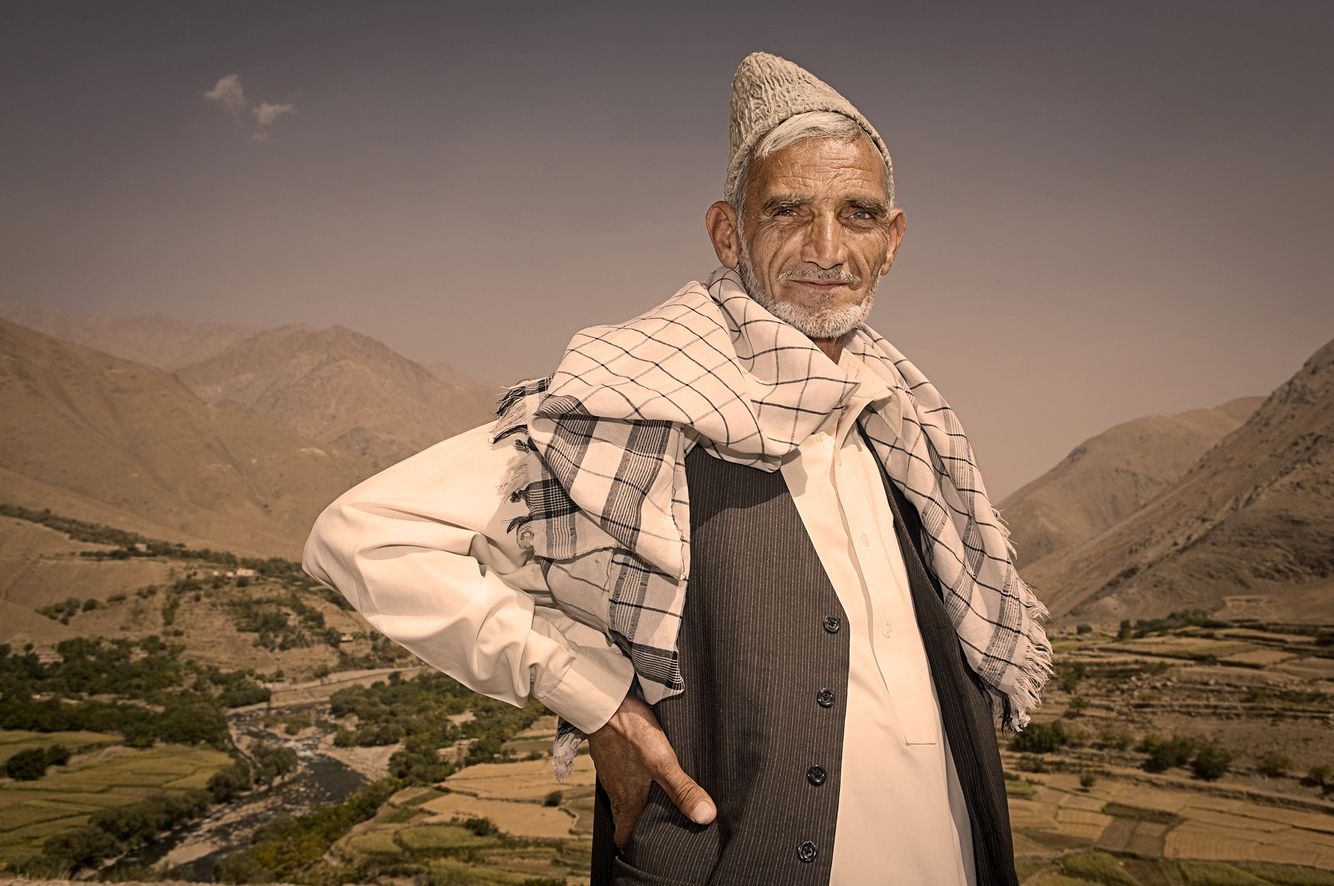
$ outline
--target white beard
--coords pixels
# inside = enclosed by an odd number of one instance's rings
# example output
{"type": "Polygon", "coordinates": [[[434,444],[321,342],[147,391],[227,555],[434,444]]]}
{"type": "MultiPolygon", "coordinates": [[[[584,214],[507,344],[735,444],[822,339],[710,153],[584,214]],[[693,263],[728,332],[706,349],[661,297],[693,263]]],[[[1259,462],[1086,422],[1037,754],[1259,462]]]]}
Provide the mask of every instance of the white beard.
{"type": "Polygon", "coordinates": [[[754,273],[746,241],[742,238],[737,271],[746,290],[753,299],[777,318],[787,323],[812,339],[838,339],[865,321],[873,305],[877,281],[874,281],[864,300],[858,304],[844,304],[829,306],[797,304],[775,298],[762,287],[754,273]]]}

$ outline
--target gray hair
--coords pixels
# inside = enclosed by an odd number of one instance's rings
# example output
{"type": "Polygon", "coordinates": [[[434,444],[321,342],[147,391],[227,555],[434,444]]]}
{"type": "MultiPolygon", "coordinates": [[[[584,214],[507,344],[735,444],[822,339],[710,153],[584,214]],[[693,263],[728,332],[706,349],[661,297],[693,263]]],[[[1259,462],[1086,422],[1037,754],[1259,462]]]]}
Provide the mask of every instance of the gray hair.
{"type": "MultiPolygon", "coordinates": [[[[792,116],[770,129],[758,142],[739,167],[738,185],[729,203],[736,214],[739,234],[750,165],[755,158],[763,158],[774,152],[806,139],[821,138],[843,141],[852,141],[860,137],[870,138],[864,129],[853,119],[843,114],[826,111],[810,111],[792,116]]],[[[890,174],[887,164],[883,170],[883,183],[886,194],[890,193],[890,174]]]]}

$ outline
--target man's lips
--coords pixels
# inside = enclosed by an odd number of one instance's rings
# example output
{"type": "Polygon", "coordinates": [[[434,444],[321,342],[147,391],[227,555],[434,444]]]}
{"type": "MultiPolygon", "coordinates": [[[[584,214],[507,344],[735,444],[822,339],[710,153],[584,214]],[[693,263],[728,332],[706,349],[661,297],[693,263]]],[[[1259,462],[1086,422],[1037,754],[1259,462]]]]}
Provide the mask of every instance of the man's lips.
{"type": "Polygon", "coordinates": [[[840,281],[806,280],[789,280],[788,282],[817,289],[823,291],[845,286],[850,286],[851,284],[840,281]]]}

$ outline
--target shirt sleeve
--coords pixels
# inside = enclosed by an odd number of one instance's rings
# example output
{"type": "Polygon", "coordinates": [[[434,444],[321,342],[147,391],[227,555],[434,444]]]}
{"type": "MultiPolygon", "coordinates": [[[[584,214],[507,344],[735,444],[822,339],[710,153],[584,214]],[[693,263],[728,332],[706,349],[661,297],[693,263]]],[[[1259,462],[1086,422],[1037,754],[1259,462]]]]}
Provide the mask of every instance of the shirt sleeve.
{"type": "Polygon", "coordinates": [[[630,660],[598,630],[564,615],[551,598],[539,564],[505,531],[510,520],[526,512],[523,502],[511,503],[499,487],[515,448],[509,440],[491,444],[489,426],[481,426],[432,446],[376,474],[341,495],[319,515],[305,544],[302,566],[309,576],[341,592],[373,627],[472,690],[520,706],[533,696],[586,734],[603,726],[625,697],[634,675],[630,660]]]}

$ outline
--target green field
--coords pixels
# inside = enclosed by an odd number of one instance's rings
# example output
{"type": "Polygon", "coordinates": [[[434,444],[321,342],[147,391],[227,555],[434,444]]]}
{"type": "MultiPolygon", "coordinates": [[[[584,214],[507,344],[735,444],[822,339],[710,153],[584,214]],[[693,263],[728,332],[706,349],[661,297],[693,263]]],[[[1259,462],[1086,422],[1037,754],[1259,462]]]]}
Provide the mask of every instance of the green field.
{"type": "Polygon", "coordinates": [[[15,753],[32,748],[42,748],[54,745],[63,745],[73,753],[121,743],[120,736],[85,731],[41,733],[21,730],[7,731],[0,730],[0,767],[15,753]]]}
{"type": "Polygon", "coordinates": [[[53,767],[43,778],[32,781],[0,781],[0,864],[8,866],[38,853],[45,838],[83,823],[99,809],[128,805],[154,793],[205,787],[211,775],[233,763],[229,755],[210,748],[163,744],[141,751],[120,746],[120,736],[94,733],[59,733],[43,734],[0,730],[0,752],[7,755],[25,747],[62,743],[72,749],[105,746],[100,752],[75,755],[67,766],[53,767]]]}

